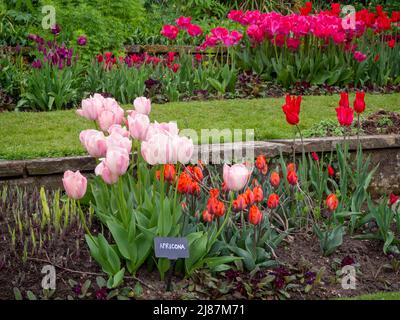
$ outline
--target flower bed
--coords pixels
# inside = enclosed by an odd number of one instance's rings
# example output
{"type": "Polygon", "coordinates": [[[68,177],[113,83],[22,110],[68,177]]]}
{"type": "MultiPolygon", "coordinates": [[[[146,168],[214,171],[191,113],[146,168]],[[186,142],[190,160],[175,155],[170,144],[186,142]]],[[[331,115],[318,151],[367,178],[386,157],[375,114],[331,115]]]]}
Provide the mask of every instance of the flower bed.
{"type": "MultiPolygon", "coordinates": [[[[299,131],[301,154],[269,159],[263,154],[238,164],[223,164],[222,170],[201,161],[190,163],[195,149],[192,140],[179,134],[177,124],[150,122],[151,102],[143,96],[134,100],[134,109],[126,113],[115,100],[97,94],[81,102],[83,107],[76,113],[95,123],[100,130],[89,129],[81,132],[80,141],[90,155],[98,159],[95,170],[96,177],[88,180],[78,171],[67,170],[62,180],[67,197],[61,198],[60,192],[49,194],[42,190],[31,195],[33,202],[26,202],[29,196],[24,192],[2,189],[3,212],[15,212],[2,217],[9,236],[2,239],[15,255],[15,260],[3,262],[3,267],[14,267],[19,258],[33,269],[36,263],[51,263],[70,273],[83,274],[48,255],[57,242],[55,253],[59,254],[74,244],[74,262],[78,253],[83,261],[76,262],[76,266],[89,268],[92,276],[103,275],[92,288],[86,276],[62,287],[61,293],[77,298],[87,298],[89,293],[97,298],[163,297],[151,279],[157,275],[164,281],[173,270],[177,277],[188,278],[180,283],[184,286],[168,297],[198,297],[201,290],[206,297],[266,298],[305,297],[328,297],[346,292],[340,281],[343,270],[351,270],[362,284],[356,294],[381,289],[380,284],[368,285],[368,281],[376,276],[376,267],[386,268],[380,274],[393,290],[398,290],[396,279],[399,266],[399,197],[393,193],[374,200],[368,190],[377,167],[372,166],[370,157],[364,157],[361,136],[351,142],[357,146],[353,160],[350,155],[350,139],[345,128],[343,142],[335,145],[336,155],[312,153],[312,141],[305,142],[302,138],[300,123],[301,97],[287,96],[282,108],[287,122],[299,131]],[[189,256],[172,264],[170,260],[155,255],[153,239],[157,237],[184,237],[188,240],[189,256]],[[145,266],[152,272],[147,277],[136,280],[145,266]],[[368,262],[370,251],[382,261],[368,262]],[[96,264],[86,264],[88,251],[96,264]],[[302,253],[303,259],[293,258],[291,252],[302,253]],[[143,294],[143,286],[150,288],[148,295],[143,294]],[[130,158],[130,152],[137,150],[137,156],[130,158]],[[199,288],[198,282],[208,284],[199,288]],[[28,213],[37,210],[33,217],[28,213]],[[63,243],[57,239],[68,239],[63,243]]],[[[350,104],[348,94],[342,93],[336,112],[339,123],[346,128],[353,123],[354,112],[358,115],[366,110],[364,95],[360,92],[350,104]]],[[[20,298],[22,291],[15,287],[14,294],[20,298]]],[[[26,292],[27,297],[33,298],[33,292],[26,292]]]]}
{"type": "Polygon", "coordinates": [[[57,29],[51,40],[35,35],[30,35],[31,42],[36,48],[31,67],[27,70],[11,58],[3,59],[2,64],[7,71],[4,81],[7,95],[11,95],[14,100],[19,100],[17,107],[33,110],[48,110],[70,108],[90,93],[101,92],[109,94],[122,103],[131,103],[135,97],[145,95],[159,102],[185,100],[193,98],[257,97],[276,92],[275,86],[297,91],[321,85],[321,90],[336,91],[335,87],[365,88],[385,90],[398,87],[400,74],[398,36],[399,13],[395,11],[389,14],[379,5],[372,11],[365,9],[357,11],[354,16],[341,17],[341,5],[336,3],[328,10],[317,12],[309,5],[301,9],[299,13],[284,15],[277,12],[265,13],[256,10],[250,11],[233,10],[228,15],[229,21],[221,21],[219,26],[202,28],[190,17],[180,17],[172,24],[165,25],[160,32],[172,44],[179,46],[191,45],[195,41],[203,43],[195,50],[203,50],[203,54],[172,51],[161,55],[146,52],[137,54],[107,51],[98,55],[96,60],[80,58],[90,40],[82,36],[78,38],[73,49],[60,42],[62,29],[57,29]],[[226,54],[220,54],[222,46],[226,54]]]}

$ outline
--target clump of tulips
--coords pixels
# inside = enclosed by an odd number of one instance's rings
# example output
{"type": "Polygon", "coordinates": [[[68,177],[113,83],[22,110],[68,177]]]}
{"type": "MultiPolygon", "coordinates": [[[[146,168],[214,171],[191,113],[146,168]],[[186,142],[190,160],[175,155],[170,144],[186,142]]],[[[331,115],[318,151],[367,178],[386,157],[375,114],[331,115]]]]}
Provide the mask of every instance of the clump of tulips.
{"type": "MultiPolygon", "coordinates": [[[[189,276],[196,270],[206,267],[214,271],[226,270],[233,261],[237,267],[251,271],[257,268],[274,265],[275,248],[287,237],[293,229],[311,231],[319,239],[322,253],[326,255],[333,253],[342,242],[345,232],[353,234],[368,217],[363,212],[366,201],[372,213],[382,210],[389,216],[399,198],[392,194],[381,209],[374,208],[367,190],[376,168],[371,168],[369,159],[363,160],[361,144],[358,149],[354,167],[349,161],[348,143],[337,144],[336,158],[311,152],[307,157],[303,147],[303,156],[290,162],[282,156],[278,159],[269,159],[263,154],[258,155],[253,163],[247,162],[232,164],[224,164],[221,169],[204,165],[201,161],[193,162],[194,145],[189,138],[180,136],[176,122],[162,123],[150,122],[151,101],[144,97],[135,98],[134,109],[126,111],[113,99],[96,94],[83,101],[76,113],[94,122],[97,130],[91,129],[82,131],[79,138],[89,154],[97,159],[96,176],[90,182],[93,205],[96,216],[112,235],[108,239],[101,233],[95,235],[84,225],[87,235],[86,239],[93,257],[109,275],[109,287],[117,287],[122,281],[126,269],[134,275],[144,263],[157,268],[162,279],[171,267],[169,259],[153,257],[153,237],[188,237],[190,256],[177,269],[189,276]]],[[[337,110],[338,122],[344,127],[353,122],[353,112],[361,113],[365,111],[364,93],[358,92],[351,109],[347,93],[342,93],[337,110]]],[[[63,181],[65,190],[68,196],[79,201],[87,191],[88,180],[78,172],[66,171],[63,181]]],[[[299,128],[301,97],[286,97],[282,110],[289,124],[299,128]]]]}

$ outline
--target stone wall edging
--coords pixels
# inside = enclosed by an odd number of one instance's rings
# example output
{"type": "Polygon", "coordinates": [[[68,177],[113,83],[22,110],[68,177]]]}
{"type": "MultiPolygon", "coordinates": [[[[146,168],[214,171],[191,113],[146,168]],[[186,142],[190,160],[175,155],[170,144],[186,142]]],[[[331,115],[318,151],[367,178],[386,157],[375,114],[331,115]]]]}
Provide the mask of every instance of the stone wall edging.
{"type": "MultiPolygon", "coordinates": [[[[92,172],[96,165],[96,160],[89,156],[75,156],[73,157],[48,158],[25,160],[0,161],[0,179],[26,178],[30,177],[60,174],[67,170],[79,170],[83,172],[92,172]]],[[[219,151],[222,157],[225,152],[235,153],[233,152],[241,153],[249,147],[254,147],[254,155],[264,154],[268,157],[277,157],[281,152],[284,154],[289,154],[293,152],[293,140],[287,139],[280,139],[278,140],[260,141],[241,143],[210,144],[203,147],[195,146],[195,154],[199,155],[199,159],[206,160],[211,160],[211,156],[219,151]]],[[[361,136],[360,140],[364,150],[372,150],[386,148],[400,148],[400,135],[378,135],[374,136],[361,136]]],[[[304,148],[306,152],[329,152],[335,149],[337,144],[343,142],[343,138],[339,137],[325,137],[323,138],[314,138],[304,139],[304,148]]],[[[355,151],[358,143],[357,136],[348,138],[350,149],[355,151]]],[[[295,145],[295,152],[301,152],[301,141],[296,138],[295,145]]]]}

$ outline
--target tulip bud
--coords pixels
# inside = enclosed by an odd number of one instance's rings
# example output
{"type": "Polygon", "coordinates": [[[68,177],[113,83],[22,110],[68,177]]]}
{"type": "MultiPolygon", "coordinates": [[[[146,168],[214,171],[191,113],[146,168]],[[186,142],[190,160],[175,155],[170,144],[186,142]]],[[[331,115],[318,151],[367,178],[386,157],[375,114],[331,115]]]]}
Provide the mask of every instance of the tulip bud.
{"type": "Polygon", "coordinates": [[[277,194],[273,193],[269,196],[267,204],[270,209],[272,209],[276,208],[279,204],[279,196],[277,194]]]}
{"type": "Polygon", "coordinates": [[[84,197],[85,194],[87,189],[87,180],[79,171],[73,172],[69,170],[65,172],[64,171],[64,176],[62,180],[64,188],[69,198],[73,199],[78,200],[84,197]]]}
{"type": "Polygon", "coordinates": [[[279,186],[280,182],[280,178],[279,174],[276,171],[272,172],[272,173],[270,177],[270,182],[273,187],[277,188],[279,186]]]}
{"type": "Polygon", "coordinates": [[[331,211],[335,211],[337,208],[339,203],[337,198],[335,194],[330,194],[326,199],[326,207],[331,211]]]}
{"type": "Polygon", "coordinates": [[[262,218],[262,214],[258,207],[255,205],[254,205],[250,208],[249,213],[249,222],[254,225],[258,225],[261,222],[262,218]]]}

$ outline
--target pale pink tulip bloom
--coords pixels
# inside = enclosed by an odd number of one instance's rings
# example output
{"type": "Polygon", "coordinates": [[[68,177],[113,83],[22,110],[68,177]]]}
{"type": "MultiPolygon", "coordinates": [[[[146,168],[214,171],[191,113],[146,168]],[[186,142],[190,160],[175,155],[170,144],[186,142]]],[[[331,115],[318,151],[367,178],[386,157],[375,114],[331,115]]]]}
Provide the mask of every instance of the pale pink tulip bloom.
{"type": "Polygon", "coordinates": [[[62,178],[64,188],[68,196],[68,197],[73,199],[78,200],[84,197],[85,194],[87,189],[87,179],[78,171],[74,172],[70,170],[64,172],[63,180],[62,178]]]}
{"type": "Polygon", "coordinates": [[[111,126],[110,126],[108,130],[108,132],[111,136],[112,133],[117,133],[122,136],[128,138],[129,136],[129,131],[124,127],[123,127],[119,124],[115,124],[111,126]]]}
{"type": "Polygon", "coordinates": [[[81,108],[76,111],[78,115],[79,115],[93,121],[97,120],[99,115],[103,109],[103,103],[104,99],[101,95],[97,94],[96,94],[92,97],[90,97],[86,99],[83,99],[81,103],[81,108]]]}
{"type": "Polygon", "coordinates": [[[122,148],[126,150],[128,154],[131,152],[132,145],[132,141],[128,138],[123,136],[116,132],[111,133],[106,139],[107,149],[112,149],[110,148],[117,147],[122,148]]]}
{"type": "Polygon", "coordinates": [[[134,104],[135,111],[142,114],[149,115],[151,111],[151,101],[145,97],[139,97],[135,99],[133,104],[134,104]]]}
{"type": "Polygon", "coordinates": [[[101,176],[104,182],[110,185],[113,184],[114,184],[118,181],[119,177],[119,175],[115,174],[114,175],[106,165],[104,159],[100,162],[95,169],[95,173],[97,176],[101,176]]]}
{"type": "Polygon", "coordinates": [[[128,116],[128,124],[130,135],[134,138],[141,141],[146,140],[147,134],[148,129],[150,125],[150,121],[148,116],[143,114],[137,113],[136,113],[132,116],[128,116]]]}
{"type": "Polygon", "coordinates": [[[236,164],[230,167],[226,163],[223,168],[223,179],[226,185],[227,189],[234,191],[238,191],[244,188],[248,181],[250,176],[250,172],[249,170],[245,165],[241,164],[236,164]]]}
{"type": "Polygon", "coordinates": [[[112,175],[116,175],[120,176],[124,174],[127,170],[129,165],[129,155],[126,149],[117,147],[108,148],[105,160],[105,164],[108,168],[111,171],[112,175]]]}
{"type": "Polygon", "coordinates": [[[106,139],[103,133],[103,132],[95,130],[89,129],[90,130],[85,130],[80,133],[80,140],[82,144],[91,156],[97,158],[103,157],[106,155],[107,147],[106,139]]]}

